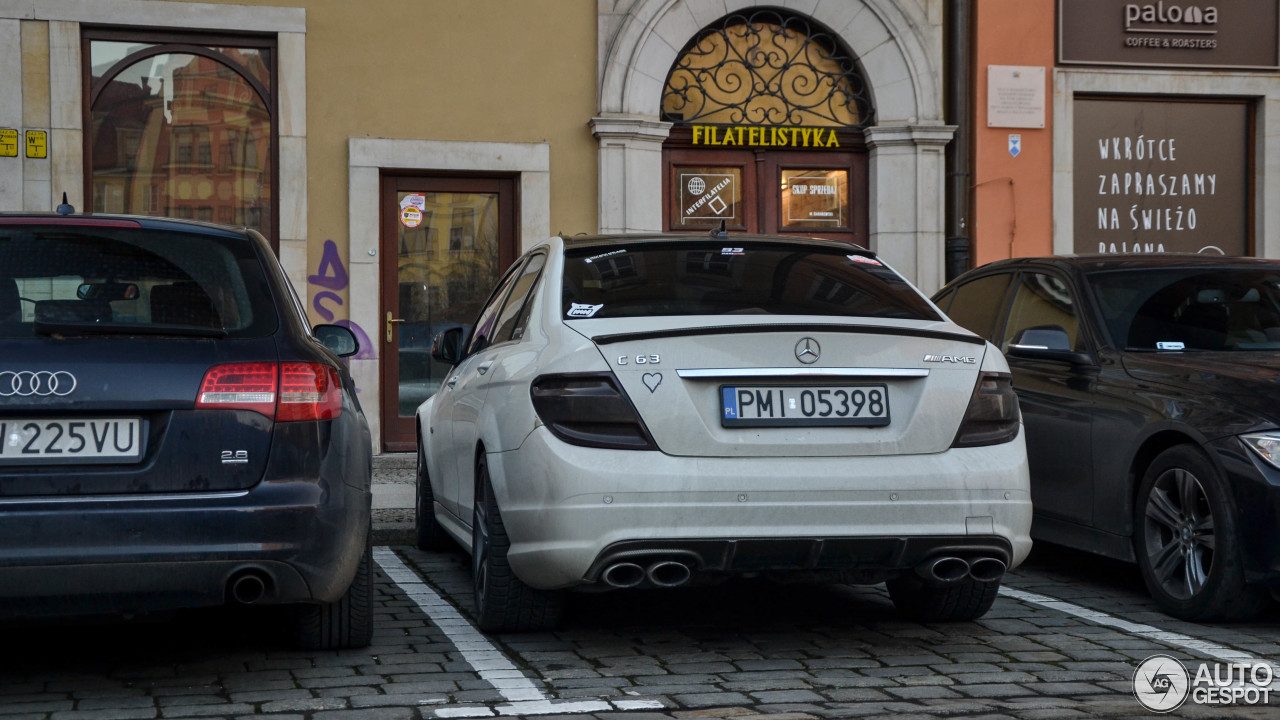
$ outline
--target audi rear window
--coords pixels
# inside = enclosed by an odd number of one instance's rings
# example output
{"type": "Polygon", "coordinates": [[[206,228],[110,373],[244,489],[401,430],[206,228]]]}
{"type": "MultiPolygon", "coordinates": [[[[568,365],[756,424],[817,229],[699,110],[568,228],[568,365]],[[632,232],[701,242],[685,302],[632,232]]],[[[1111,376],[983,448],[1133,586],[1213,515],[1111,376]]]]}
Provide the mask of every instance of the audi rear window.
{"type": "Polygon", "coordinates": [[[261,337],[275,331],[277,321],[263,268],[248,241],[206,234],[136,228],[19,225],[0,227],[0,337],[9,338],[56,335],[135,334],[210,337],[261,337]]]}
{"type": "Polygon", "coordinates": [[[746,244],[742,247],[726,247],[724,242],[681,241],[573,249],[566,252],[563,286],[563,317],[567,319],[726,314],[843,316],[922,320],[941,320],[925,298],[898,274],[872,257],[837,248],[799,244],[746,244]]]}

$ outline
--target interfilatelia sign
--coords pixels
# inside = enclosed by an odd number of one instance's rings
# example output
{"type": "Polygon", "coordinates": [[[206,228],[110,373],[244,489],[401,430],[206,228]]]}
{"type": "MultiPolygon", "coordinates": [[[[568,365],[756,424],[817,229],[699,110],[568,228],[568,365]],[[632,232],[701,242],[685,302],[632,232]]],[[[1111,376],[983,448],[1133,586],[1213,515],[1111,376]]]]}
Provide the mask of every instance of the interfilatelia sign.
{"type": "Polygon", "coordinates": [[[1074,104],[1074,252],[1119,254],[1176,252],[1242,255],[1249,253],[1248,192],[1247,168],[1250,107],[1247,102],[1204,102],[1087,98],[1077,98],[1074,104]]]}
{"type": "Polygon", "coordinates": [[[1266,70],[1280,68],[1280,11],[1280,0],[1158,0],[1154,2],[1125,2],[1121,0],[1058,0],[1060,61],[1065,64],[1087,64],[1255,69],[1266,70]]]}

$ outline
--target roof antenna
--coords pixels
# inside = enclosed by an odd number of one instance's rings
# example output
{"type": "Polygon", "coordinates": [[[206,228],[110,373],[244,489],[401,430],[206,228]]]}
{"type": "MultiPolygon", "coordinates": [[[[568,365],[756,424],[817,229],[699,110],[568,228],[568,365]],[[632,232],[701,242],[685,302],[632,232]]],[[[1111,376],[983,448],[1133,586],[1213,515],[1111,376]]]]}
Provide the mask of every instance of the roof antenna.
{"type": "Polygon", "coordinates": [[[62,202],[56,209],[57,214],[62,215],[69,215],[74,214],[75,210],[73,206],[68,203],[68,197],[66,192],[64,191],[62,198],[62,202]]]}
{"type": "Polygon", "coordinates": [[[721,219],[719,227],[711,230],[710,236],[714,238],[727,238],[727,227],[725,219],[721,219]]]}

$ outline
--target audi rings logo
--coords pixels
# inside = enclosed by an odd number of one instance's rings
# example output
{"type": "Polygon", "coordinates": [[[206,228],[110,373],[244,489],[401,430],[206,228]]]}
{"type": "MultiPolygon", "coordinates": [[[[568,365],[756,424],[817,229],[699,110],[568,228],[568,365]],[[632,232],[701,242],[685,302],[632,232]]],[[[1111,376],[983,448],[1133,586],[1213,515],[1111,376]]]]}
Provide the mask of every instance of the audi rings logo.
{"type": "Polygon", "coordinates": [[[0,371],[0,397],[29,397],[66,396],[75,390],[77,383],[75,376],[65,371],[0,371]]]}

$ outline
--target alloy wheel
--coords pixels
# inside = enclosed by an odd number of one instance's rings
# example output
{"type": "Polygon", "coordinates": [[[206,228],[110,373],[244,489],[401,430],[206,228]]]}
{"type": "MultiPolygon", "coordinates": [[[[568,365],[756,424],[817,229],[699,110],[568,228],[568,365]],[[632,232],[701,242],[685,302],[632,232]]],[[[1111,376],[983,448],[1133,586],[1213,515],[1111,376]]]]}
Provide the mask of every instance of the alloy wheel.
{"type": "Polygon", "coordinates": [[[473,525],[472,558],[472,568],[476,601],[478,605],[483,605],[487,587],[488,577],[488,560],[490,543],[488,519],[488,509],[486,505],[486,499],[478,492],[474,502],[473,525]]]}
{"type": "Polygon", "coordinates": [[[1170,468],[1161,474],[1152,486],[1146,501],[1143,528],[1148,564],[1162,589],[1172,597],[1182,600],[1190,599],[1202,591],[1212,570],[1216,544],[1214,519],[1205,489],[1195,475],[1183,468],[1170,468]]]}

